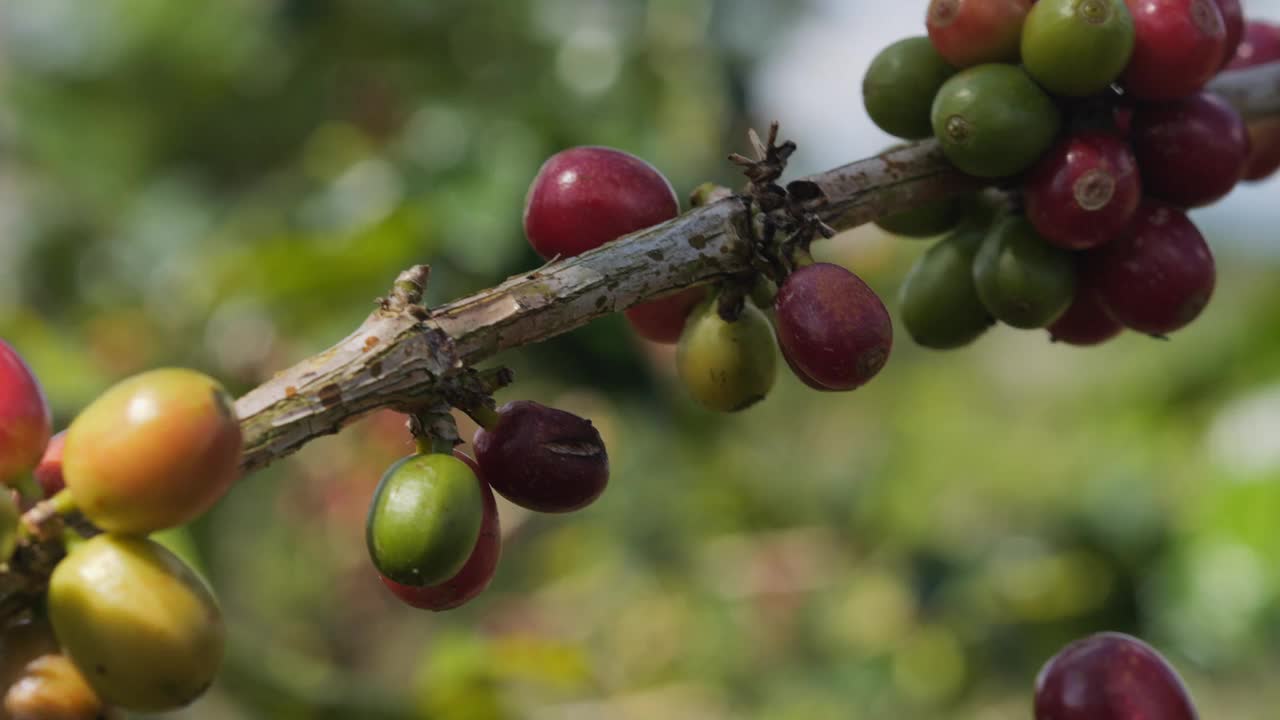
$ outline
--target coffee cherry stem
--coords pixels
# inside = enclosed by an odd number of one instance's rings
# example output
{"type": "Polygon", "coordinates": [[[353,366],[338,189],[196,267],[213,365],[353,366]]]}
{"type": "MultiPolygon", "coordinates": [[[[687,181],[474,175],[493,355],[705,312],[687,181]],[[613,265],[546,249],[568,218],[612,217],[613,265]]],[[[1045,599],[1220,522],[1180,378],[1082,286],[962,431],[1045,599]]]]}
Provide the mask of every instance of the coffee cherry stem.
{"type": "Polygon", "coordinates": [[[486,405],[477,405],[475,406],[459,408],[482,428],[488,430],[492,430],[501,418],[495,409],[486,405]]]}
{"type": "Polygon", "coordinates": [[[70,491],[66,488],[56,493],[46,501],[51,510],[56,514],[63,517],[70,516],[78,510],[78,506],[75,499],[70,491]]]}
{"type": "Polygon", "coordinates": [[[447,404],[439,404],[429,408],[413,412],[410,416],[408,426],[419,454],[430,454],[434,453],[451,454],[455,446],[461,442],[458,435],[456,423],[447,404]]]}

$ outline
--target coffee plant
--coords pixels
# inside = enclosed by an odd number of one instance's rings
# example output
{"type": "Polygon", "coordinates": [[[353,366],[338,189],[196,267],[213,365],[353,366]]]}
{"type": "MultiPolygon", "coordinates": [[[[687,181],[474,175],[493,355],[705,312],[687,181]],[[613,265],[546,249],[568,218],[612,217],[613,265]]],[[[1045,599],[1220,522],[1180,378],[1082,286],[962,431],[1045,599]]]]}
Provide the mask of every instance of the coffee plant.
{"type": "MultiPolygon", "coordinates": [[[[861,86],[867,112],[879,127],[909,143],[813,177],[780,183],[796,144],[780,140],[776,123],[765,138],[749,134],[755,156],[731,155],[748,180],[741,192],[709,184],[694,189],[685,214],[673,185],[650,163],[614,148],[574,146],[549,158],[530,182],[522,226],[531,248],[548,263],[472,296],[432,308],[422,303],[430,268],[408,268],[355,333],[235,401],[217,380],[184,368],[155,369],[124,379],[99,396],[56,436],[41,384],[16,349],[0,341],[0,500],[0,687],[5,717],[75,719],[175,710],[199,698],[219,672],[228,633],[215,594],[196,571],[151,536],[201,517],[242,477],[381,407],[402,412],[416,451],[387,468],[369,503],[365,534],[372,578],[411,607],[434,611],[457,609],[483,592],[498,571],[503,539],[495,494],[534,513],[581,512],[608,490],[610,469],[604,439],[589,419],[527,399],[497,406],[492,394],[514,382],[510,370],[477,366],[501,350],[528,345],[618,311],[641,338],[674,347],[675,373],[694,401],[715,412],[741,413],[767,398],[784,366],[811,389],[850,392],[873,380],[891,359],[894,335],[888,308],[866,282],[843,266],[814,260],[810,246],[867,221],[905,238],[936,238],[904,279],[898,301],[907,336],[921,347],[942,350],[968,346],[996,324],[1043,332],[1053,342],[1097,346],[1128,330],[1163,339],[1194,322],[1212,299],[1217,279],[1213,253],[1186,211],[1217,202],[1242,181],[1258,181],[1280,170],[1280,121],[1274,89],[1280,73],[1280,27],[1248,20],[1235,0],[932,0],[923,35],[893,42],[871,62],[861,86]],[[455,410],[475,420],[474,458],[460,452],[455,410]]],[[[1197,711],[1177,672],[1151,647],[1134,637],[1105,632],[1071,643],[1043,667],[1034,691],[1035,720],[1194,720],[1197,711]]]]}

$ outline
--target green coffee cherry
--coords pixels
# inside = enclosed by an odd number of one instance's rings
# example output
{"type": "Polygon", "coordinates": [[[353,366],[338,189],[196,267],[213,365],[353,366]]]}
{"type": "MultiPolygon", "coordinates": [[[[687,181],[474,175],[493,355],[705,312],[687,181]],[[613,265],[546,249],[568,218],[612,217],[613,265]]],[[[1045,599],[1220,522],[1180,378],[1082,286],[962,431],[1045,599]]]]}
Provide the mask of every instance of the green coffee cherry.
{"type": "Polygon", "coordinates": [[[954,349],[970,344],[996,322],[978,296],[973,277],[973,261],[986,235],[986,228],[979,226],[965,226],[935,244],[920,257],[907,275],[902,286],[900,302],[903,321],[908,333],[918,345],[933,349],[954,349]]]}
{"type": "Polygon", "coordinates": [[[373,498],[367,519],[366,539],[371,559],[378,572],[400,584],[417,587],[440,584],[455,576],[463,567],[478,542],[484,510],[484,495],[476,475],[465,463],[450,455],[435,453],[413,455],[398,461],[383,476],[373,498]]]}
{"type": "Polygon", "coordinates": [[[163,712],[183,707],[198,698],[210,686],[222,661],[226,632],[217,603],[204,583],[172,553],[148,539],[101,534],[74,548],[52,573],[48,593],[48,615],[59,643],[104,703],[137,712],[163,712]]]}
{"type": "Polygon", "coordinates": [[[960,170],[971,175],[987,178],[1011,176],[1029,168],[1051,146],[1061,126],[1060,114],[1052,99],[1019,67],[1003,64],[987,64],[970,68],[950,78],[939,91],[932,106],[933,130],[947,158],[960,170]]]}
{"type": "Polygon", "coordinates": [[[745,303],[741,314],[735,322],[728,322],[720,316],[715,298],[695,310],[688,320],[678,345],[676,362],[678,374],[691,395],[706,408],[723,412],[734,412],[748,408],[764,398],[772,388],[776,377],[776,343],[771,325],[763,312],[750,303],[745,303]]]}
{"type": "Polygon", "coordinates": [[[926,36],[905,38],[883,49],[871,63],[864,77],[862,90],[865,105],[872,120],[884,131],[903,139],[924,139],[931,135],[930,110],[934,97],[942,84],[957,71],[943,60],[926,36]]]}
{"type": "Polygon", "coordinates": [[[1074,258],[1070,252],[1051,245],[1040,236],[1025,216],[1013,215],[998,221],[987,236],[975,259],[973,268],[975,287],[983,303],[995,318],[1013,327],[1025,329],[1041,328],[1050,324],[1068,308],[1075,294],[1075,271],[1074,258]]]}

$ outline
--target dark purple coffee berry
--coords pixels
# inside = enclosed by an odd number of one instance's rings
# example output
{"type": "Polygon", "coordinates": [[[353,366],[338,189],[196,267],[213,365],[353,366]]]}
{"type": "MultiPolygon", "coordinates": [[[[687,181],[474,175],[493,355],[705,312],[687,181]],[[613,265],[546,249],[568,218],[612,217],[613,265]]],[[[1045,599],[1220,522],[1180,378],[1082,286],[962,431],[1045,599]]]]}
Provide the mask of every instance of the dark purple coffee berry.
{"type": "Polygon", "coordinates": [[[1132,136],[1134,152],[1141,170],[1145,193],[1184,207],[1198,207],[1210,204],[1225,196],[1241,179],[1249,156],[1250,146],[1247,127],[1238,112],[1217,95],[1201,93],[1173,101],[1140,105],[1135,115],[1132,136]]]}
{"type": "Polygon", "coordinates": [[[1207,305],[1215,289],[1216,273],[1214,258],[1204,238],[1194,224],[1180,208],[1148,198],[1139,209],[1132,224],[1122,236],[1090,253],[1087,259],[1088,271],[1099,293],[1099,297],[1111,315],[1128,328],[1154,336],[1162,336],[1186,326],[1196,319],[1207,305]]]}
{"type": "Polygon", "coordinates": [[[1070,644],[1048,661],[1037,676],[1034,704],[1035,720],[1197,720],[1198,716],[1188,692],[1176,671],[1157,651],[1137,638],[1118,633],[1099,633],[1070,644]]]}
{"type": "Polygon", "coordinates": [[[1125,328],[1111,316],[1101,301],[1096,290],[1088,285],[1080,285],[1077,289],[1077,294],[1065,313],[1047,327],[1052,341],[1081,347],[1099,345],[1119,335],[1125,328]]]}
{"type": "Polygon", "coordinates": [[[498,421],[491,427],[479,429],[474,438],[476,460],[492,488],[511,502],[531,510],[550,513],[570,512],[587,506],[602,494],[608,482],[608,457],[602,438],[590,421],[568,412],[548,407],[532,401],[514,401],[498,409],[498,421]]]}

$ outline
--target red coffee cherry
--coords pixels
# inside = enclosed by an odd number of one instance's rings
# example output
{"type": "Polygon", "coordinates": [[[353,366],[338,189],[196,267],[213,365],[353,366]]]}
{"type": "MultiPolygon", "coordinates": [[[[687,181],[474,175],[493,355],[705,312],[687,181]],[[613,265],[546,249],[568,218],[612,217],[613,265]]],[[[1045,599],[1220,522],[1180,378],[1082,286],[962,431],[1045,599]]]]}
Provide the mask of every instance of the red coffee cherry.
{"type": "Polygon", "coordinates": [[[1234,60],[1238,47],[1244,36],[1246,24],[1241,0],[1214,0],[1223,17],[1226,35],[1225,44],[1221,66],[1225,67],[1234,60]]]}
{"type": "Polygon", "coordinates": [[[1202,93],[1185,98],[1140,106],[1135,114],[1132,141],[1146,193],[1185,207],[1197,207],[1211,204],[1230,192],[1242,176],[1249,153],[1249,141],[1247,129],[1239,114],[1223,99],[1211,93],[1202,93]]]}
{"type": "Polygon", "coordinates": [[[682,290],[657,300],[639,304],[627,309],[624,313],[634,331],[642,337],[653,342],[664,344],[673,344],[678,342],[687,318],[694,308],[705,299],[707,290],[703,287],[682,290]]]}
{"type": "Polygon", "coordinates": [[[588,146],[568,149],[549,158],[536,175],[527,194],[523,220],[525,233],[534,250],[545,259],[575,256],[623,236],[670,220],[679,214],[679,201],[671,185],[656,168],[636,156],[611,148],[588,146]]]}
{"type": "Polygon", "coordinates": [[[400,600],[415,608],[436,611],[450,610],[462,606],[482,593],[489,585],[496,572],[501,553],[501,531],[498,510],[495,497],[491,489],[484,480],[477,463],[465,454],[455,451],[454,456],[466,463],[474,472],[483,488],[484,504],[479,536],[475,547],[461,569],[450,579],[440,584],[418,587],[400,584],[384,576],[379,576],[384,585],[400,600]]]}
{"type": "MultiPolygon", "coordinates": [[[[1242,178],[1247,181],[1257,181],[1267,178],[1280,169],[1280,119],[1269,118],[1250,122],[1248,126],[1251,148],[1242,178]]],[[[1227,69],[1239,69],[1280,60],[1280,26],[1255,21],[1248,23],[1243,39],[1227,69]]]]}
{"type": "Polygon", "coordinates": [[[1139,209],[1132,224],[1120,237],[1090,253],[1087,259],[1088,271],[1103,303],[1113,317],[1127,327],[1150,335],[1161,336],[1184,327],[1197,318],[1210,301],[1215,287],[1216,273],[1214,258],[1201,233],[1181,209],[1158,200],[1147,198],[1139,209]]]}
{"type": "Polygon", "coordinates": [[[52,433],[51,416],[49,407],[41,386],[31,370],[12,346],[0,339],[0,484],[14,482],[38,464],[52,433]]]}
{"type": "Polygon", "coordinates": [[[62,431],[52,437],[47,446],[43,457],[35,469],[34,474],[42,489],[46,498],[51,497],[65,487],[62,470],[63,453],[66,440],[66,431],[62,431]]]}
{"type": "Polygon", "coordinates": [[[498,420],[492,427],[479,429],[473,440],[477,461],[491,487],[511,502],[531,510],[550,513],[570,512],[587,506],[604,492],[608,479],[608,457],[603,441],[590,421],[567,412],[529,401],[515,401],[498,408],[498,420]]]}
{"type": "Polygon", "coordinates": [[[1112,132],[1090,131],[1070,136],[1060,141],[1029,173],[1024,189],[1027,216],[1040,234],[1049,242],[1070,249],[1083,249],[1098,246],[1113,238],[1127,226],[1140,204],[1142,191],[1138,167],[1129,145],[1112,132]]]}
{"type": "Polygon", "coordinates": [[[1165,100],[1178,98],[1198,91],[1213,77],[1221,66],[1227,41],[1224,19],[1214,0],[1125,0],[1134,21],[1135,33],[1135,46],[1130,62],[1120,80],[1127,91],[1143,100],[1165,100]]]}
{"type": "Polygon", "coordinates": [[[1188,692],[1178,674],[1156,650],[1136,638],[1117,633],[1099,633],[1072,643],[1048,661],[1037,677],[1034,703],[1036,720],[1198,720],[1198,716],[1188,692]]]}
{"type": "Polygon", "coordinates": [[[1082,277],[1075,298],[1064,314],[1047,327],[1052,342],[1060,342],[1075,346],[1093,346],[1101,344],[1119,335],[1125,328],[1111,316],[1103,304],[1096,289],[1087,284],[1089,279],[1082,277]]]}
{"type": "Polygon", "coordinates": [[[1021,33],[1024,21],[1033,4],[1032,0],[932,0],[928,9],[926,21],[929,37],[938,53],[951,65],[960,68],[991,62],[1013,62],[1019,58],[1021,33]]]}
{"type": "Polygon", "coordinates": [[[818,263],[793,271],[779,290],[775,305],[777,339],[784,355],[805,383],[835,390],[851,390],[860,386],[876,375],[886,363],[892,347],[892,326],[889,314],[880,298],[855,274],[840,266],[827,263],[818,263]]]}

